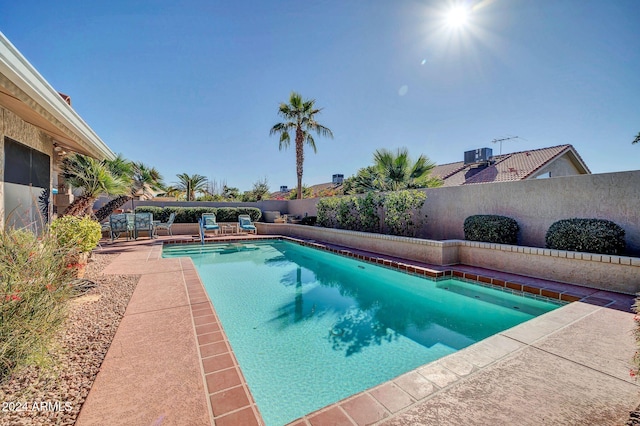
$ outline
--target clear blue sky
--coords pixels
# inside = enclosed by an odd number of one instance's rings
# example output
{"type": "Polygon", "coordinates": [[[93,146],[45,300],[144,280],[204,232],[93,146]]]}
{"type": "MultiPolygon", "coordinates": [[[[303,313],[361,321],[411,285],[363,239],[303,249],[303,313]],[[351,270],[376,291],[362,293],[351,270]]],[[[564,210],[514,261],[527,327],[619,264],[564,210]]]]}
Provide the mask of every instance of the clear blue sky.
{"type": "Polygon", "coordinates": [[[283,184],[295,187],[295,150],[278,151],[278,138],[269,136],[269,128],[278,121],[277,107],[294,89],[324,109],[317,119],[334,131],[335,139],[317,138],[318,154],[305,149],[304,183],[310,185],[329,181],[334,172],[348,176],[371,163],[374,149],[406,146],[412,155],[425,154],[439,164],[463,160],[463,151],[487,146],[499,150],[493,139],[516,135],[522,138],[503,143],[503,153],[572,143],[594,173],[640,169],[640,146],[630,144],[640,128],[640,2],[636,0],[492,0],[460,2],[399,0],[249,1],[41,1],[0,1],[0,29],[56,90],[71,95],[74,108],[114,152],[158,168],[168,184],[176,181],[176,173],[201,174],[247,191],[258,180],[266,177],[273,191],[283,184]],[[457,29],[445,25],[445,12],[458,2],[472,8],[466,25],[457,29]]]}

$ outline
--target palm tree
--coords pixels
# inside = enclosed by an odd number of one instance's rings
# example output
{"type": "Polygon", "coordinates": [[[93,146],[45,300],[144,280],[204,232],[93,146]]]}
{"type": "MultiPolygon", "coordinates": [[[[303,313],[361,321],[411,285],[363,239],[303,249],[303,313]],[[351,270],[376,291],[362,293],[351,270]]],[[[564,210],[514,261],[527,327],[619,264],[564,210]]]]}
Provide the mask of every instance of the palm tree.
{"type": "Polygon", "coordinates": [[[131,162],[125,159],[119,154],[117,158],[113,160],[107,160],[106,164],[114,175],[119,177],[127,184],[129,189],[128,193],[115,198],[106,204],[96,212],[96,217],[98,221],[104,220],[117,209],[130,200],[132,200],[136,197],[146,199],[153,197],[159,191],[163,190],[162,177],[158,170],[153,167],[149,167],[140,162],[131,162]]]}
{"type": "Polygon", "coordinates": [[[435,167],[435,163],[431,162],[425,155],[420,155],[414,163],[410,158],[407,148],[398,148],[395,154],[387,149],[379,149],[374,152],[374,165],[382,177],[381,183],[384,190],[396,191],[401,189],[422,188],[427,186],[430,172],[435,167]]]}
{"type": "Polygon", "coordinates": [[[332,130],[318,123],[315,119],[315,115],[322,110],[314,108],[315,100],[303,100],[300,94],[292,92],[289,100],[289,104],[283,103],[280,104],[278,114],[287,121],[275,124],[270,131],[270,135],[276,134],[280,134],[279,149],[288,148],[290,144],[290,131],[295,131],[296,164],[297,180],[297,198],[301,199],[303,194],[302,187],[302,182],[304,155],[303,146],[305,142],[317,153],[315,141],[310,132],[314,132],[322,136],[327,136],[333,138],[332,130]]]}
{"type": "Polygon", "coordinates": [[[79,154],[74,154],[65,158],[62,163],[62,174],[66,182],[73,187],[78,188],[82,190],[82,195],[76,198],[64,213],[68,215],[82,216],[91,213],[91,208],[97,197],[101,194],[117,195],[126,193],[127,189],[126,183],[120,178],[113,175],[105,163],[90,157],[79,154]]]}
{"type": "Polygon", "coordinates": [[[207,188],[207,177],[197,174],[191,175],[191,176],[186,173],[182,173],[177,175],[179,182],[173,188],[186,196],[186,201],[194,201],[196,197],[196,192],[206,192],[207,188]]]}
{"type": "Polygon", "coordinates": [[[400,148],[394,153],[386,149],[377,149],[374,154],[374,165],[359,170],[357,174],[345,181],[345,190],[349,192],[362,193],[369,191],[395,191],[399,190],[442,186],[442,182],[439,178],[430,176],[431,171],[436,165],[424,155],[420,155],[416,161],[412,161],[406,148],[400,148]]]}
{"type": "Polygon", "coordinates": [[[633,144],[640,143],[640,131],[636,136],[632,143],[633,144]]]}

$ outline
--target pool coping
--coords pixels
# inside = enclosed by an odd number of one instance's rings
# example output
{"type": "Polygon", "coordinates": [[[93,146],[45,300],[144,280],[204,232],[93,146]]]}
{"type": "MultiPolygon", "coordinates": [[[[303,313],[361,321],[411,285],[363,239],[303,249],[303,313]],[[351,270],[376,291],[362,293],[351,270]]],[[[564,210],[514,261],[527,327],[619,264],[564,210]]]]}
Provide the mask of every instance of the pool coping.
{"type": "MultiPolygon", "coordinates": [[[[483,371],[508,357],[524,350],[547,336],[552,335],[599,310],[610,308],[628,312],[624,307],[633,297],[558,283],[464,266],[440,267],[401,260],[348,248],[282,236],[259,236],[239,238],[227,237],[214,243],[244,241],[254,239],[284,239],[392,268],[407,273],[437,278],[457,277],[475,281],[484,285],[494,285],[513,292],[525,292],[544,297],[543,290],[554,291],[558,301],[573,297],[584,302],[572,303],[491,337],[446,357],[440,359],[372,388],[351,396],[293,421],[294,425],[349,424],[365,424],[387,422],[407,413],[470,378],[480,375],[483,371]]],[[[191,259],[179,258],[190,308],[194,339],[197,350],[211,424],[224,426],[238,424],[248,425],[264,423],[210,300],[191,259]]],[[[157,247],[164,244],[194,244],[192,239],[167,238],[153,243],[157,247]]],[[[156,253],[158,260],[169,260],[156,253]]]]}
{"type": "MultiPolygon", "coordinates": [[[[404,411],[428,399],[439,390],[452,386],[476,370],[522,349],[519,345],[506,346],[503,350],[486,352],[494,355],[470,363],[464,359],[492,341],[504,331],[455,353],[420,367],[384,383],[351,396],[292,421],[291,425],[323,424],[344,421],[367,424],[383,420],[400,410],[404,411]],[[415,389],[415,380],[431,384],[433,392],[423,394],[415,389]],[[458,358],[462,359],[462,367],[456,367],[458,358]],[[440,367],[448,364],[449,369],[440,367]]],[[[485,275],[476,269],[471,271],[460,270],[455,267],[438,267],[430,265],[420,265],[415,262],[404,262],[386,256],[364,252],[350,248],[285,236],[268,236],[260,240],[284,240],[397,270],[408,274],[435,279],[458,278],[518,294],[525,294],[547,300],[566,303],[582,301],[595,306],[612,306],[617,303],[616,298],[597,297],[593,294],[604,292],[591,288],[582,291],[566,284],[507,274],[510,278],[485,275]]],[[[256,424],[264,424],[235,357],[211,302],[209,306],[213,313],[210,325],[220,329],[220,334],[197,333],[200,348],[208,353],[215,347],[226,352],[215,352],[215,356],[231,356],[234,364],[225,370],[212,370],[203,365],[207,379],[208,392],[216,424],[223,419],[231,424],[251,424],[249,409],[255,416],[256,424]],[[244,393],[246,405],[239,407],[233,405],[233,411],[225,398],[229,392],[244,393]],[[225,381],[232,380],[232,387],[221,389],[217,377],[225,381]]],[[[527,321],[527,327],[535,326],[537,319],[543,317],[546,323],[555,311],[527,321]]],[[[172,242],[166,241],[165,245],[190,243],[186,241],[172,242]]],[[[230,238],[223,243],[247,241],[230,238]]],[[[564,326],[559,322],[557,329],[547,331],[551,333],[564,326]]],[[[207,358],[207,366],[216,360],[207,358]]],[[[190,286],[197,286],[195,279],[190,286]]],[[[211,314],[208,309],[200,312],[211,314]]],[[[202,285],[198,276],[197,282],[202,285]]],[[[500,275],[496,270],[492,273],[500,275]]]]}

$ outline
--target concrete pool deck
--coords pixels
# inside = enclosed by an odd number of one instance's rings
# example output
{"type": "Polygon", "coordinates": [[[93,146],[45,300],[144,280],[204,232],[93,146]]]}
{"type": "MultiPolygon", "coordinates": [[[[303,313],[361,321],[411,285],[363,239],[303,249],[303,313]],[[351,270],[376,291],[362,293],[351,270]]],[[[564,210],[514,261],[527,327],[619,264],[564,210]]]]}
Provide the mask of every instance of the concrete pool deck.
{"type": "MultiPolygon", "coordinates": [[[[378,386],[307,415],[291,423],[296,425],[433,424],[623,424],[640,402],[640,386],[629,376],[630,360],[635,350],[632,332],[634,326],[633,315],[626,310],[633,297],[583,288],[583,302],[574,302],[378,386]]],[[[100,252],[120,254],[102,273],[109,274],[133,274],[142,276],[78,419],[77,425],[110,424],[145,425],[260,425],[262,421],[226,337],[190,259],[161,259],[162,242],[169,239],[162,237],[158,240],[105,244],[100,252]]],[[[449,268],[471,274],[491,273],[461,266],[449,268]]],[[[519,277],[529,286],[542,285],[534,279],[519,277]]]]}

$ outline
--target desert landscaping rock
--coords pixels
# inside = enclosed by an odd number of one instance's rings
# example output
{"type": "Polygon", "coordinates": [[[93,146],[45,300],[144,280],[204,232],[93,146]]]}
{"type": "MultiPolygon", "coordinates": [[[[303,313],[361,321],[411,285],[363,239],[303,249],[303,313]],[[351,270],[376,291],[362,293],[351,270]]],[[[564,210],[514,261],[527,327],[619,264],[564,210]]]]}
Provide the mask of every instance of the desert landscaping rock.
{"type": "Polygon", "coordinates": [[[51,362],[51,366],[45,369],[29,367],[17,372],[0,385],[0,402],[4,404],[0,413],[0,425],[73,425],[88,394],[107,352],[139,278],[131,275],[102,275],[101,271],[118,255],[110,254],[94,254],[92,260],[88,265],[85,277],[98,285],[82,296],[71,300],[69,304],[69,314],[63,330],[58,336],[47,355],[51,362]]]}

